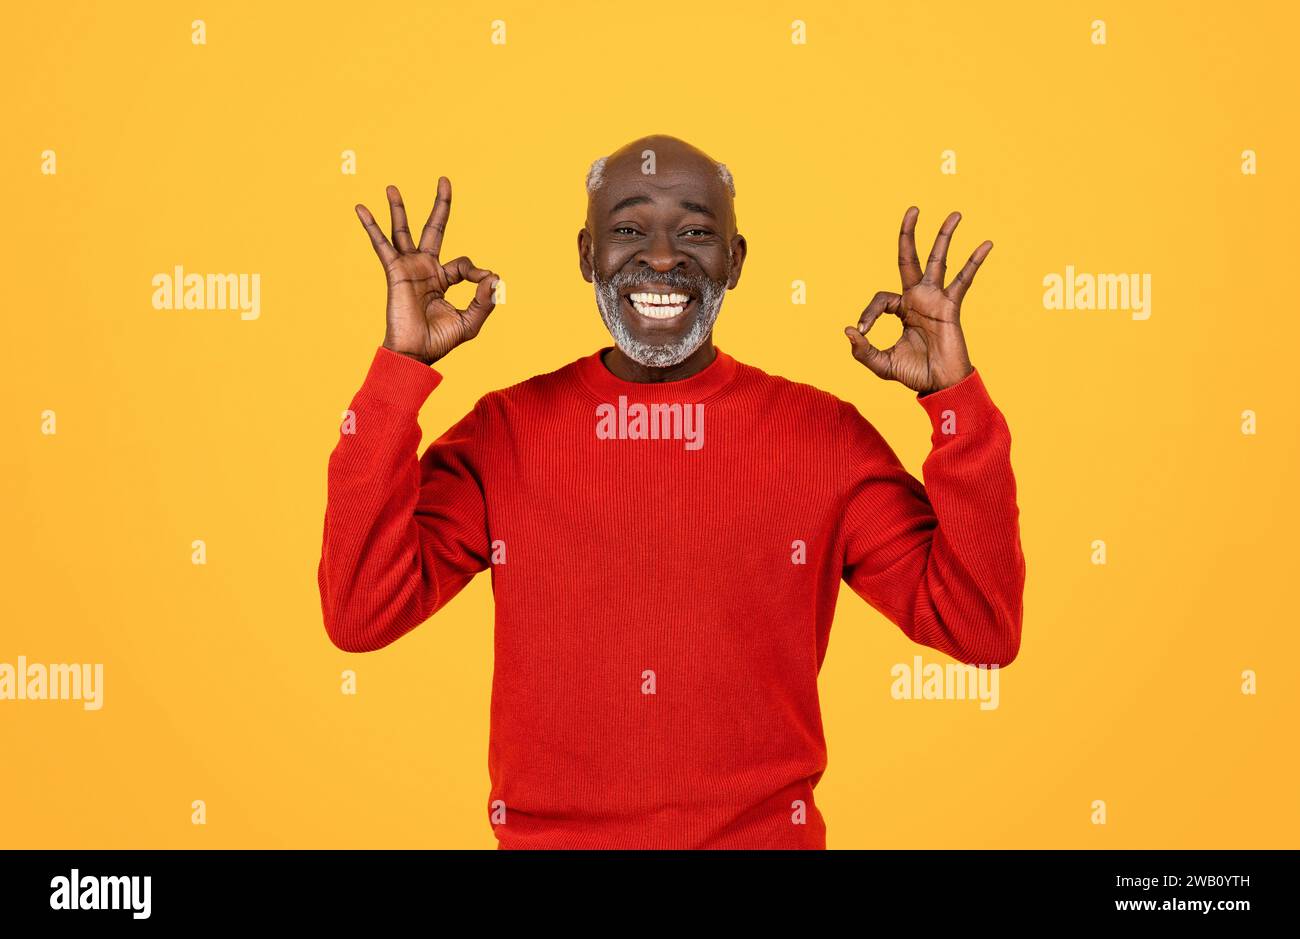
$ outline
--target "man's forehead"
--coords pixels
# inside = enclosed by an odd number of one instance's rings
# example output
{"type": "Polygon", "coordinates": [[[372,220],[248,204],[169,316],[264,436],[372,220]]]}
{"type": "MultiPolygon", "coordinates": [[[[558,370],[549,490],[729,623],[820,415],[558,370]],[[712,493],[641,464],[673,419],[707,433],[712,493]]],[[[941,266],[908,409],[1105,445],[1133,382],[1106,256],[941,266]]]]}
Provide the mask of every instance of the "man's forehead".
{"type": "Polygon", "coordinates": [[[629,197],[644,196],[654,202],[687,199],[707,205],[718,214],[726,211],[727,191],[716,164],[686,155],[668,155],[649,164],[633,157],[610,158],[605,166],[600,187],[591,194],[592,207],[608,210],[629,197]]]}
{"type": "Polygon", "coordinates": [[[606,159],[606,173],[643,173],[650,168],[656,173],[674,172],[706,175],[716,171],[717,164],[702,152],[674,143],[657,143],[649,141],[621,148],[606,159]]]}

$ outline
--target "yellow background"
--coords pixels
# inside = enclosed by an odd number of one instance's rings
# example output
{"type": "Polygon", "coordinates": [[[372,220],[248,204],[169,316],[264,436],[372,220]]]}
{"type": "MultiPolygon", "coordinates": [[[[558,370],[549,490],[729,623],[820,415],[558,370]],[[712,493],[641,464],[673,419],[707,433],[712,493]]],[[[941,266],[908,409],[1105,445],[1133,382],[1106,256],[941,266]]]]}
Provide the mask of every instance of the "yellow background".
{"type": "Polygon", "coordinates": [[[9,11],[0,49],[6,96],[0,174],[7,224],[0,324],[3,452],[0,661],[105,663],[104,709],[90,713],[75,702],[0,702],[0,847],[496,847],[486,812],[492,606],[486,575],[436,617],[386,650],[356,657],[334,649],[323,630],[316,584],[328,455],[383,330],[384,276],[351,206],[364,201],[386,225],[384,185],[399,184],[416,225],[427,216],[439,173],[456,189],[444,257],[466,254],[505,278],[509,293],[478,339],[443,361],[446,379],[422,411],[423,447],[488,391],[554,368],[608,342],[575,255],[589,161],[646,132],[681,135],[730,165],[750,254],[740,286],[725,302],[715,339],[736,358],[853,400],[919,475],[930,428],[911,391],[877,379],[851,359],[843,332],[877,289],[898,290],[894,238],[905,207],[918,204],[922,253],[947,210],[965,213],[952,248],[958,264],[985,237],[997,244],[964,305],[970,355],[1011,426],[1028,574],[1022,655],[1001,677],[1001,707],[890,699],[892,664],[938,661],[845,588],[820,686],[831,763],[816,793],[834,847],[1295,847],[1297,839],[1295,536],[1297,497],[1294,43],[1300,17],[1284,5],[1033,3],[571,3],[271,4],[207,3],[18,5],[9,11]],[[1070,264],[1080,272],[1151,273],[1153,314],[1044,310],[1042,277],[1070,264]],[[178,264],[195,273],[260,272],[262,313],[153,310],[151,277],[178,264]],[[808,282],[808,306],[789,303],[793,279],[808,282]],[[343,669],[357,669],[359,694],[340,694],[343,669]],[[1259,695],[1240,693],[1242,670],[1258,671],[1259,695]],[[791,20],[807,21],[808,45],[790,43],[791,20]],[[1107,801],[1108,824],[1090,824],[1091,800],[1107,801]],[[57,411],[58,435],[40,434],[42,410],[57,411]],[[191,564],[191,540],[207,541],[208,565],[191,564]],[[1242,410],[1258,412],[1258,435],[1240,433],[1242,410]],[[1090,563],[1092,540],[1107,541],[1109,564],[1090,563]],[[958,174],[940,174],[942,150],[956,150],[958,174]],[[208,803],[207,825],[190,824],[192,800],[208,803]],[[40,174],[42,150],[57,152],[57,175],[40,174]],[[207,21],[207,45],[190,43],[195,17],[207,21]],[[1090,42],[1093,19],[1106,19],[1107,45],[1090,42]],[[1258,175],[1239,169],[1246,148],[1258,151],[1258,175]],[[357,151],[357,175],[339,172],[345,149],[357,151]],[[507,44],[488,42],[496,18],[506,21],[507,44]]]}

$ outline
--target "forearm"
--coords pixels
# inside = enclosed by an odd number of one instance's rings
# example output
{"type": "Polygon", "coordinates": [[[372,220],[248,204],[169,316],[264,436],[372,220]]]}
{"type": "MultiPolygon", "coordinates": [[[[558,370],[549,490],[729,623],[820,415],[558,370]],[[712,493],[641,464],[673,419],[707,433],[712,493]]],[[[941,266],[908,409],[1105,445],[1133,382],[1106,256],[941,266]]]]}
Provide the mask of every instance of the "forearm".
{"type": "Polygon", "coordinates": [[[941,650],[968,664],[1007,665],[1016,657],[1020,646],[1025,576],[1025,563],[1020,539],[1016,484],[1010,460],[1011,436],[1004,417],[983,394],[982,387],[947,390],[921,398],[935,422],[931,451],[923,467],[925,491],[936,520],[912,612],[910,636],[919,642],[941,650]]]}
{"type": "Polygon", "coordinates": [[[932,448],[923,466],[924,484],[908,472],[885,440],[850,406],[844,414],[844,440],[851,488],[846,497],[845,581],[863,598],[893,621],[908,637],[969,664],[1006,665],[1019,650],[1025,568],[1020,543],[1016,487],[1010,460],[1010,434],[1004,418],[990,399],[979,375],[973,372],[951,387],[916,397],[930,418],[932,448]]]}
{"type": "Polygon", "coordinates": [[[346,651],[368,651],[386,646],[428,618],[438,601],[438,582],[424,562],[420,527],[415,514],[419,497],[420,467],[417,452],[421,431],[417,420],[420,405],[441,379],[436,372],[412,362],[387,358],[393,352],[376,356],[365,382],[351,402],[349,418],[329,459],[326,507],[318,579],[325,627],[332,642],[346,651]]]}

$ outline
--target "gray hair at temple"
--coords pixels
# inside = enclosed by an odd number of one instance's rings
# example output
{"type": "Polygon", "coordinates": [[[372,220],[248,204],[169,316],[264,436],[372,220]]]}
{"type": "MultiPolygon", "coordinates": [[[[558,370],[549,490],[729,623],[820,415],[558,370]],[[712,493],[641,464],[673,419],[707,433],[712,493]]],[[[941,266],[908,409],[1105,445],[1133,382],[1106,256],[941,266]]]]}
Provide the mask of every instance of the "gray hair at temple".
{"type": "MultiPolygon", "coordinates": [[[[586,187],[589,195],[604,184],[604,170],[608,157],[600,157],[592,163],[586,178],[586,187]]],[[[719,176],[727,187],[730,194],[734,199],[736,193],[734,179],[725,164],[715,161],[719,176]]]]}

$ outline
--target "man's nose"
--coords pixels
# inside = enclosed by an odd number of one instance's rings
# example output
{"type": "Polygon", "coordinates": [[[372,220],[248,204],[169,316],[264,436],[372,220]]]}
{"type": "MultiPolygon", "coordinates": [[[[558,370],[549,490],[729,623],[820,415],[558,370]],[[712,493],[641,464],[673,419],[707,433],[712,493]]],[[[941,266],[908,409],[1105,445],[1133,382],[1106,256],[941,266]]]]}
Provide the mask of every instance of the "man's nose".
{"type": "Polygon", "coordinates": [[[666,272],[686,263],[686,256],[678,250],[672,238],[665,231],[652,236],[641,252],[638,260],[657,272],[666,272]]]}

